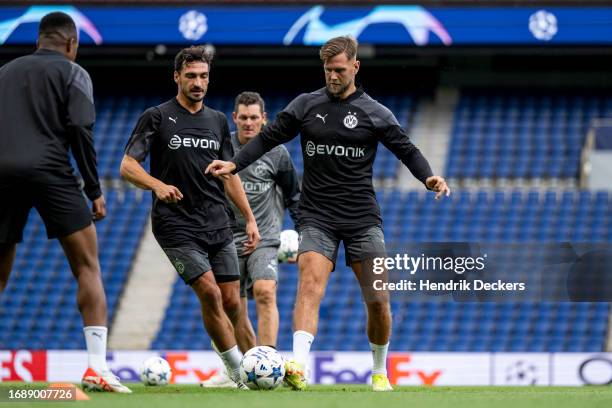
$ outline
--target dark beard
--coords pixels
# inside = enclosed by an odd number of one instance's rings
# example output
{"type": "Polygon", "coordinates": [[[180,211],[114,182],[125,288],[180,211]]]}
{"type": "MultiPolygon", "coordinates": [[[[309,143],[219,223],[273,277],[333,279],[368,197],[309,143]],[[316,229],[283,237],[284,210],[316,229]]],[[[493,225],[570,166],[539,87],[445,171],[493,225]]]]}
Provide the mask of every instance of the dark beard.
{"type": "Polygon", "coordinates": [[[199,102],[203,101],[205,95],[201,96],[203,97],[195,98],[189,95],[186,95],[187,99],[195,103],[195,102],[199,102]]]}
{"type": "Polygon", "coordinates": [[[206,90],[203,89],[202,92],[202,96],[199,98],[195,98],[191,96],[190,92],[185,92],[183,93],[185,97],[186,98],[192,102],[197,103],[197,102],[201,102],[204,98],[206,94],[206,90]]]}
{"type": "Polygon", "coordinates": [[[326,84],[326,87],[329,93],[336,97],[338,97],[344,93],[350,87],[350,83],[340,88],[339,89],[337,92],[334,92],[329,84],[326,84]]]}

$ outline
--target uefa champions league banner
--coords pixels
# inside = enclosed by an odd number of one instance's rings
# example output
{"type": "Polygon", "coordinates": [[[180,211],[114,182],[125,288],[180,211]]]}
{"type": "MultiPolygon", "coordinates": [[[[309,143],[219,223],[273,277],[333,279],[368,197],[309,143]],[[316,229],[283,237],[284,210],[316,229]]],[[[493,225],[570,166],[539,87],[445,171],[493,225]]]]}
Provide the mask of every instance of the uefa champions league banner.
{"type": "Polygon", "coordinates": [[[519,45],[612,45],[612,7],[585,8],[571,7],[536,8],[532,7],[494,7],[428,8],[416,5],[338,6],[248,6],[152,7],[120,6],[104,7],[46,6],[0,7],[0,44],[35,44],[37,24],[45,14],[55,11],[62,11],[71,15],[80,31],[82,45],[141,45],[207,43],[219,45],[239,45],[318,46],[334,36],[351,34],[363,43],[391,45],[426,46],[519,45]]]}
{"type": "MultiPolygon", "coordinates": [[[[612,385],[612,353],[417,353],[391,352],[387,361],[388,376],[393,385],[425,386],[465,386],[470,385],[549,386],[612,385]]],[[[79,382],[86,367],[87,356],[85,351],[40,351],[18,350],[14,351],[0,350],[0,382],[17,381],[79,382]]],[[[181,384],[195,384],[207,379],[223,369],[223,365],[214,352],[192,351],[114,351],[108,355],[109,368],[124,382],[139,382],[140,365],[149,357],[161,356],[169,362],[173,372],[172,383],[181,384]]],[[[363,384],[371,380],[371,352],[313,352],[310,361],[310,383],[315,384],[363,384]]]]}

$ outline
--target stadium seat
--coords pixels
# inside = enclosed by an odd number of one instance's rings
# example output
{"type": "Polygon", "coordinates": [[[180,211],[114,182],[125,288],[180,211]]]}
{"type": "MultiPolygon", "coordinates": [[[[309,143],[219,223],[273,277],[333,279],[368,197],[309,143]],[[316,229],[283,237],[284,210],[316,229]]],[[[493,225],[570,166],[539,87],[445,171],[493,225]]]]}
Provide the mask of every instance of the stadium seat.
{"type": "MultiPolygon", "coordinates": [[[[81,319],[76,306],[76,283],[73,278],[58,241],[47,241],[45,230],[42,221],[36,212],[32,211],[24,233],[24,242],[19,245],[10,281],[0,300],[0,327],[4,325],[12,327],[5,336],[0,336],[0,349],[84,349],[85,345],[83,337],[81,319]]],[[[105,192],[107,211],[107,218],[97,223],[98,237],[102,274],[107,297],[109,322],[111,322],[118,304],[118,300],[129,271],[139,241],[142,235],[148,213],[134,210],[141,207],[150,208],[150,195],[137,195],[134,190],[122,191],[109,190],[105,192]],[[116,227],[106,228],[120,220],[125,223],[129,215],[130,232],[134,238],[129,240],[126,234],[116,234],[116,227]],[[120,261],[115,259],[117,252],[122,254],[120,261]]]]}
{"type": "Polygon", "coordinates": [[[494,92],[466,89],[462,93],[456,108],[446,170],[448,178],[577,178],[580,153],[585,136],[592,119],[609,115],[609,96],[594,92],[581,94],[551,95],[549,90],[522,92],[511,90],[494,92]]]}

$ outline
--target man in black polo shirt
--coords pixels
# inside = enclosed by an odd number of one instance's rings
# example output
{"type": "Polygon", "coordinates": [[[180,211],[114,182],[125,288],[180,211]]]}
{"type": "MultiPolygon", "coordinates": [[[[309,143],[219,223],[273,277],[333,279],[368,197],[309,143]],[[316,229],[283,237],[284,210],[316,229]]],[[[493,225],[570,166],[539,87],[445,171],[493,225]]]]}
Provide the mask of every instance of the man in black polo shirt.
{"type": "Polygon", "coordinates": [[[240,276],[237,255],[231,228],[234,218],[225,196],[225,192],[246,219],[246,251],[250,253],[254,250],[259,240],[257,225],[238,176],[233,175],[220,179],[204,174],[205,168],[215,159],[230,159],[233,151],[227,119],[222,113],[205,106],[203,102],[208,86],[211,57],[202,46],[182,49],[176,56],[174,78],[179,90],[176,97],[158,106],[147,109],[140,117],[127,145],[121,167],[121,175],[137,186],[153,192],[152,229],[156,239],[185,283],[191,286],[200,300],[204,325],[218,349],[231,377],[241,389],[245,387],[239,380],[239,365],[242,355],[238,347],[232,323],[238,320],[241,305],[239,289],[240,276]],[[141,165],[147,155],[151,154],[151,174],[147,173],[141,165]]]}
{"type": "Polygon", "coordinates": [[[206,171],[222,177],[245,168],[270,149],[293,138],[300,132],[304,167],[302,190],[299,209],[300,242],[298,259],[300,274],[294,315],[293,360],[287,363],[285,381],[294,389],[305,388],[305,368],[318,323],[318,311],[330,274],[333,270],[340,241],[344,241],[347,261],[361,284],[368,315],[367,332],[373,354],[372,386],[375,391],[392,391],[386,373],[386,358],[391,330],[391,318],[388,293],[373,291],[371,285],[373,274],[368,266],[370,259],[386,256],[382,222],[372,183],[372,168],[379,141],[392,151],[427,188],[436,192],[436,199],[451,192],[442,177],[434,176],[427,161],[412,143],[391,112],[354,85],[360,62],[356,59],[357,43],[352,37],[336,37],[324,44],[319,53],[324,65],[326,87],[313,92],[300,95],[278,114],[274,123],[266,128],[229,161],[214,161],[206,171]]]}
{"type": "Polygon", "coordinates": [[[92,83],[88,73],[74,62],[77,54],[78,40],[75,24],[67,14],[56,12],[44,16],[40,22],[36,53],[13,60],[0,69],[0,181],[0,292],[6,287],[16,251],[16,243],[20,243],[30,209],[35,207],[44,221],[48,237],[59,239],[78,284],[77,303],[83,318],[85,339],[88,353],[88,368],[83,377],[82,383],[85,389],[126,393],[132,392],[120,383],[108,368],[106,361],[107,317],[106,301],[98,259],[96,230],[91,220],[103,219],[106,214],[105,203],[98,178],[96,154],[93,142],[93,130],[95,118],[92,83]],[[92,203],[93,214],[88,207],[69,159],[69,149],[74,156],[84,182],[84,192],[92,203]]]}

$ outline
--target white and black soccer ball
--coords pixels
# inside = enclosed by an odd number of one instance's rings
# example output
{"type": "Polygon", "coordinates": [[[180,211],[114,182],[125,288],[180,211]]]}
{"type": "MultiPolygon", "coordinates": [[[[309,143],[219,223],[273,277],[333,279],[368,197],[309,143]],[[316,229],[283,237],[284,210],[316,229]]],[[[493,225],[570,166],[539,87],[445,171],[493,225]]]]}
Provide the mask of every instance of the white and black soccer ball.
{"type": "Polygon", "coordinates": [[[179,30],[182,34],[185,39],[194,41],[198,40],[207,32],[208,28],[207,21],[207,17],[203,14],[195,10],[190,10],[181,16],[179,20],[179,30]]]}
{"type": "Polygon", "coordinates": [[[155,356],[148,359],[143,362],[140,372],[140,378],[143,383],[148,386],[161,386],[166,385],[170,382],[172,375],[172,371],[168,362],[163,358],[155,356]]]}
{"type": "Polygon", "coordinates": [[[278,249],[278,262],[286,262],[289,258],[293,258],[297,255],[299,244],[299,235],[296,231],[292,230],[283,230],[280,235],[280,245],[278,249]]]}
{"type": "Polygon", "coordinates": [[[284,360],[278,351],[273,348],[266,346],[257,346],[245,353],[241,361],[240,368],[240,374],[241,380],[249,389],[256,390],[272,390],[278,387],[283,381],[285,373],[285,369],[284,360]]]}
{"type": "Polygon", "coordinates": [[[549,41],[558,33],[558,22],[555,15],[545,10],[539,10],[530,16],[529,21],[529,29],[535,38],[542,41],[549,41]]]}

